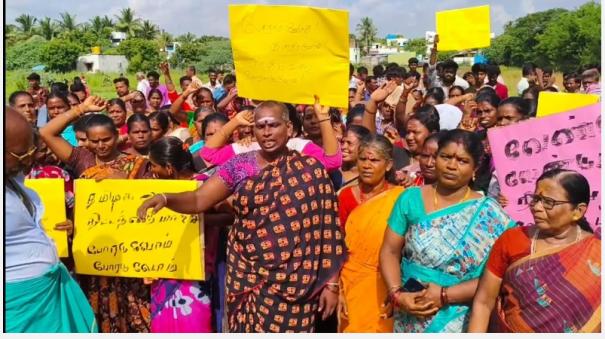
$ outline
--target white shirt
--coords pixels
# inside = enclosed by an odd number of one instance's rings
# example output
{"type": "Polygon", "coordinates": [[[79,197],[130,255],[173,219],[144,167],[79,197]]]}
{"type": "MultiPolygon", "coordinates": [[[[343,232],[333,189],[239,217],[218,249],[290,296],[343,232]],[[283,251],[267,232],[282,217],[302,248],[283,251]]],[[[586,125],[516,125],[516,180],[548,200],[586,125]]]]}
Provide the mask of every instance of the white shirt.
{"type": "Polygon", "coordinates": [[[524,91],[528,88],[529,88],[529,83],[527,79],[528,78],[522,77],[518,83],[517,86],[518,95],[521,96],[522,96],[524,91]]]}
{"type": "Polygon", "coordinates": [[[147,93],[150,86],[148,80],[146,79],[142,79],[144,80],[139,81],[137,85],[137,90],[141,92],[146,96],[146,92],[147,93]]]}

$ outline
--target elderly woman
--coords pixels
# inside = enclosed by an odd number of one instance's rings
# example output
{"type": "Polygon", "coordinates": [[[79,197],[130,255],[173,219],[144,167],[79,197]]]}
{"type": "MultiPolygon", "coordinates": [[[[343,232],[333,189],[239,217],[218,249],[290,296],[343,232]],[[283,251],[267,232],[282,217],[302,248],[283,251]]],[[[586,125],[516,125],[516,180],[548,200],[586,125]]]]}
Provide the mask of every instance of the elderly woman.
{"type": "Polygon", "coordinates": [[[469,332],[487,332],[490,314],[495,309],[491,331],[500,332],[560,332],[601,332],[601,240],[596,237],[584,216],[590,200],[590,189],[588,181],[578,172],[558,169],[545,172],[537,181],[535,193],[528,195],[529,205],[535,221],[535,225],[514,228],[507,231],[496,241],[474,299],[469,332]]]}
{"type": "Polygon", "coordinates": [[[388,227],[385,232],[380,257],[380,268],[389,293],[390,303],[396,308],[394,330],[401,333],[442,332],[466,332],[471,303],[480,277],[492,246],[498,236],[515,224],[496,202],[471,190],[469,186],[483,151],[480,139],[473,133],[461,130],[450,130],[440,139],[435,168],[437,180],[433,185],[408,188],[398,199],[388,221],[388,227]]]}
{"type": "Polygon", "coordinates": [[[234,206],[236,220],[229,234],[227,249],[226,303],[228,328],[230,332],[313,332],[315,313],[319,311],[324,319],[334,312],[337,304],[339,272],[346,257],[343,239],[338,220],[335,194],[327,172],[317,160],[288,149],[287,144],[292,127],[286,105],[272,101],[265,101],[254,110],[254,133],[261,149],[236,156],[223,165],[219,171],[195,191],[176,194],[160,194],[144,202],[138,210],[139,217],[144,219],[150,208],[155,212],[165,207],[180,213],[190,214],[203,213],[235,192],[234,206]]]}
{"type": "Polygon", "coordinates": [[[345,226],[345,240],[349,253],[349,257],[341,273],[341,299],[339,307],[340,332],[366,332],[371,333],[382,332],[387,333],[392,332],[393,321],[385,317],[386,311],[383,305],[387,292],[379,268],[379,256],[381,239],[387,226],[387,220],[394,204],[404,188],[390,185],[385,176],[393,168],[392,145],[385,136],[368,135],[360,141],[357,162],[359,177],[359,184],[345,188],[339,196],[341,224],[345,226]]]}

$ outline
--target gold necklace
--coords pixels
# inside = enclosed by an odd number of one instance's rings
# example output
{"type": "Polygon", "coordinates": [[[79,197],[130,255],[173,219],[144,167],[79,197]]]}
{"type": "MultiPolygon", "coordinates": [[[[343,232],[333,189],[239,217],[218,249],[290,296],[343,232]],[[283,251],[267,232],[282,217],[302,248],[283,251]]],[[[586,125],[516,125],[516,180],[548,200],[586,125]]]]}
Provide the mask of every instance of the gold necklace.
{"type": "MultiPolygon", "coordinates": [[[[436,211],[438,208],[438,202],[437,185],[435,185],[434,188],[434,210],[436,211]]],[[[466,192],[464,196],[457,204],[459,204],[468,199],[470,195],[471,191],[470,187],[467,186],[467,188],[466,192]]]]}

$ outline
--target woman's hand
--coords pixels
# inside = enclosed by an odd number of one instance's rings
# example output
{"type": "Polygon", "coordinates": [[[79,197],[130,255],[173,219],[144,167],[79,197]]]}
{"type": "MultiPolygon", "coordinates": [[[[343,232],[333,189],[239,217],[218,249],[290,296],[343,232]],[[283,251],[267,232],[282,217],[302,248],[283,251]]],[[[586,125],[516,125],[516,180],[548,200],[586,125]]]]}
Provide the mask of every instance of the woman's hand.
{"type": "Polygon", "coordinates": [[[397,87],[397,83],[393,80],[390,80],[382,85],[371,94],[370,99],[376,102],[377,103],[383,102],[397,87]]]}
{"type": "Polygon", "coordinates": [[[499,193],[497,199],[498,203],[504,208],[508,205],[508,199],[501,193],[499,193]]]}
{"type": "Polygon", "coordinates": [[[248,110],[244,110],[236,114],[234,118],[238,124],[238,126],[252,126],[254,123],[254,114],[252,111],[248,110]]]}
{"type": "Polygon", "coordinates": [[[428,283],[427,288],[424,290],[425,292],[424,296],[418,300],[418,302],[425,303],[432,303],[435,308],[441,309],[443,306],[441,300],[441,293],[442,287],[438,285],[432,283],[428,283]]]}
{"type": "Polygon", "coordinates": [[[404,187],[407,188],[413,185],[414,181],[412,177],[409,175],[408,171],[402,169],[402,170],[395,171],[395,179],[399,185],[404,187]]]}
{"type": "Polygon", "coordinates": [[[335,311],[338,304],[339,294],[336,292],[331,291],[326,287],[324,287],[320,295],[319,302],[319,307],[318,311],[322,313],[322,320],[326,319],[335,311]]]}
{"type": "Polygon", "coordinates": [[[164,195],[155,195],[145,201],[144,201],[138,209],[137,214],[140,220],[145,220],[147,215],[147,211],[152,208],[152,215],[157,213],[160,210],[166,206],[167,200],[164,195]]]}
{"type": "Polygon", "coordinates": [[[314,95],[315,102],[313,107],[314,109],[314,113],[318,119],[319,120],[330,118],[329,109],[331,108],[328,106],[322,106],[320,103],[320,99],[318,95],[314,95]]]}
{"type": "Polygon", "coordinates": [[[237,141],[237,144],[241,146],[246,148],[250,146],[253,142],[253,140],[251,136],[247,136],[249,137],[246,137],[237,141]]]}
{"type": "Polygon", "coordinates": [[[386,138],[393,144],[397,143],[401,138],[397,130],[394,126],[390,125],[385,129],[384,133],[383,133],[386,138]]]}
{"type": "Polygon", "coordinates": [[[65,221],[57,223],[54,228],[55,230],[60,231],[65,231],[68,236],[71,236],[73,233],[73,228],[74,230],[73,223],[70,219],[66,219],[65,221]]]}
{"type": "Polygon", "coordinates": [[[337,310],[339,318],[342,319],[348,320],[348,309],[343,291],[341,288],[339,295],[338,306],[338,310],[337,310]]]}
{"type": "Polygon", "coordinates": [[[418,292],[402,292],[397,294],[397,302],[401,310],[409,314],[420,317],[427,317],[433,315],[439,311],[439,307],[437,307],[430,301],[427,302],[422,300],[427,292],[426,288],[425,290],[418,292]]]}
{"type": "Polygon", "coordinates": [[[88,96],[80,106],[81,109],[83,113],[95,112],[99,112],[104,110],[105,108],[106,110],[106,101],[103,99],[97,96],[88,96]]]}

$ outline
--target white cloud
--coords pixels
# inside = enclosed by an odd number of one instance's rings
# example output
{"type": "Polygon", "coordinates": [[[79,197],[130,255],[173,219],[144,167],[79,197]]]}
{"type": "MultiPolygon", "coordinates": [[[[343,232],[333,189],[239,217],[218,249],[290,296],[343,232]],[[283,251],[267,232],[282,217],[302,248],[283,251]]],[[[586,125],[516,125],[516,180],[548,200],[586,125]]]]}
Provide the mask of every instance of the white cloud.
{"type": "Polygon", "coordinates": [[[522,11],[528,14],[535,13],[536,11],[536,6],[533,0],[522,0],[521,3],[521,7],[522,11]]]}

